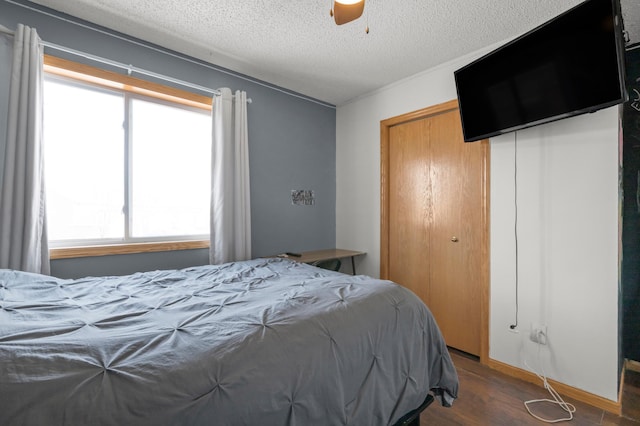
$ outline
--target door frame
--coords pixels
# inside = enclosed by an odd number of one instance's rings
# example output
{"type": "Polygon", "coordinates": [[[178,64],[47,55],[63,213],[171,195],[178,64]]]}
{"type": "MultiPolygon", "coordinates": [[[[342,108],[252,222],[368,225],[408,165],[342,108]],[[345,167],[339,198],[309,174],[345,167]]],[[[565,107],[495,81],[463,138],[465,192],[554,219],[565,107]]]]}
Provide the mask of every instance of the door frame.
{"type": "MultiPolygon", "coordinates": [[[[390,128],[400,124],[429,117],[459,109],[458,101],[455,99],[450,101],[380,121],[380,141],[381,157],[380,180],[381,188],[380,199],[381,223],[380,234],[380,278],[389,280],[389,215],[390,211],[389,198],[389,173],[390,161],[389,156],[390,128]]],[[[483,224],[481,246],[481,251],[482,264],[480,282],[480,307],[481,325],[480,348],[480,361],[483,365],[489,362],[489,295],[490,289],[489,252],[490,184],[489,172],[490,162],[490,148],[488,139],[473,143],[481,143],[482,153],[483,182],[481,218],[483,224]]]]}

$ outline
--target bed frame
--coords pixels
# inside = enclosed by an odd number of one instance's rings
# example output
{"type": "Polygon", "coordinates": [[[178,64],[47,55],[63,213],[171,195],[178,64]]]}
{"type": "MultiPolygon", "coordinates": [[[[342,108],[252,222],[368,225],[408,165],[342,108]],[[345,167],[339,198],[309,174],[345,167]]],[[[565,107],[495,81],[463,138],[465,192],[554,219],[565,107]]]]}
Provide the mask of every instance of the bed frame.
{"type": "Polygon", "coordinates": [[[397,421],[393,426],[420,426],[420,414],[434,401],[434,397],[430,394],[429,394],[421,405],[417,408],[411,411],[397,421]]]}

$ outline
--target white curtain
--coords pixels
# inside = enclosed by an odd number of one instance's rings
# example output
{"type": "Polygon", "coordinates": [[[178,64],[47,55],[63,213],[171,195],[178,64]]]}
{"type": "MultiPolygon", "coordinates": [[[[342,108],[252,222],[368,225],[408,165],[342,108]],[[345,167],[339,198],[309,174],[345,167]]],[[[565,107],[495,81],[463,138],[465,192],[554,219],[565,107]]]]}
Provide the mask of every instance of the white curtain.
{"type": "Polygon", "coordinates": [[[251,259],[251,226],[247,110],[246,92],[236,91],[234,97],[229,88],[221,88],[219,96],[214,97],[213,108],[212,181],[211,189],[210,264],[217,264],[234,261],[251,259]]]}
{"type": "Polygon", "coordinates": [[[43,52],[36,30],[19,24],[14,35],[6,131],[6,141],[0,186],[0,268],[13,269],[48,274],[50,270],[46,230],[42,135],[42,106],[43,52]]]}

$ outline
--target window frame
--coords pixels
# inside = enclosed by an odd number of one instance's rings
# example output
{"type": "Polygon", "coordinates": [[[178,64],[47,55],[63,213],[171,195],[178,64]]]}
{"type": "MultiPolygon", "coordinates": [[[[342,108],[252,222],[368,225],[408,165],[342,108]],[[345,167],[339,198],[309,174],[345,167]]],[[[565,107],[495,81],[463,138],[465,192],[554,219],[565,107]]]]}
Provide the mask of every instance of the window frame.
{"type": "MultiPolygon", "coordinates": [[[[86,84],[113,91],[122,92],[126,96],[142,99],[151,98],[158,103],[177,104],[192,109],[212,110],[212,98],[207,96],[149,81],[79,63],[50,55],[44,55],[44,74],[56,77],[60,77],[64,80],[86,84]]],[[[117,243],[112,240],[86,241],[76,244],[72,241],[67,242],[64,246],[49,248],[50,259],[57,259],[166,251],[209,248],[209,240],[196,235],[194,239],[177,236],[175,241],[164,237],[146,238],[142,241],[129,240],[117,243]]],[[[125,227],[129,227],[129,223],[125,223],[125,227]]],[[[125,222],[130,222],[129,217],[125,222]]]]}

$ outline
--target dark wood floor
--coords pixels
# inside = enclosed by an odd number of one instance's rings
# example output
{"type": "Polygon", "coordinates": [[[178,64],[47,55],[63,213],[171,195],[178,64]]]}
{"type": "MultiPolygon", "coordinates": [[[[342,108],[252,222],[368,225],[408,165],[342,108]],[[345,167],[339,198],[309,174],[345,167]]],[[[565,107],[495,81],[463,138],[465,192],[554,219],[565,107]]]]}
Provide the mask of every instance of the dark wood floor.
{"type": "MultiPolygon", "coordinates": [[[[459,353],[452,351],[452,358],[458,372],[460,383],[458,398],[451,408],[444,408],[436,401],[423,412],[420,419],[420,426],[477,425],[510,425],[539,425],[546,424],[531,416],[524,406],[523,401],[534,399],[549,398],[548,392],[539,386],[516,379],[482,365],[476,360],[459,353]]],[[[626,385],[623,397],[623,416],[617,416],[598,408],[563,397],[565,401],[575,405],[574,419],[570,424],[581,425],[607,425],[640,426],[640,374],[631,372],[625,378],[626,385]]],[[[558,408],[545,405],[535,407],[541,409],[535,412],[542,417],[553,419],[566,416],[565,412],[558,408]]]]}

